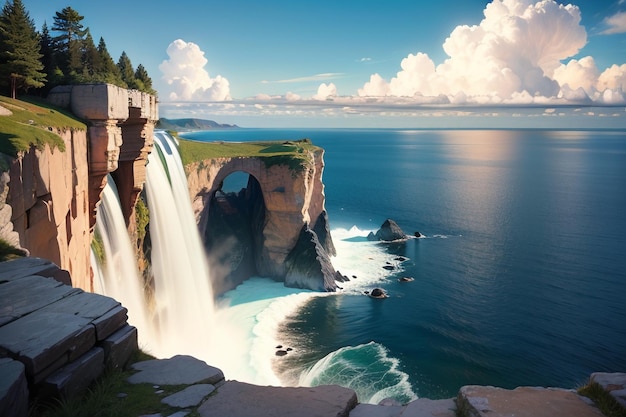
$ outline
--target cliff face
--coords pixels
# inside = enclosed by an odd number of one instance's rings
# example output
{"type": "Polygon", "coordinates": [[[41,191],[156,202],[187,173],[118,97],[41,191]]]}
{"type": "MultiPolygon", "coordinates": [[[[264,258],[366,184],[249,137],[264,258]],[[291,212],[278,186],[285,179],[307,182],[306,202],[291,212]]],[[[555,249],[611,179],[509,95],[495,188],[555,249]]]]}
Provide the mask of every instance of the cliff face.
{"type": "Polygon", "coordinates": [[[234,172],[242,171],[254,177],[260,186],[265,207],[265,214],[259,227],[261,235],[254,238],[259,242],[258,247],[254,248],[257,274],[283,280],[287,286],[292,286],[319,290],[334,291],[336,287],[334,279],[329,277],[335,272],[327,256],[335,254],[327,227],[327,220],[324,206],[325,200],[322,180],[323,166],[323,150],[319,149],[308,153],[308,162],[305,168],[295,170],[284,164],[268,165],[262,158],[252,157],[216,158],[191,164],[187,166],[189,188],[194,210],[201,232],[206,230],[208,217],[211,216],[210,203],[226,177],[234,172]],[[300,269],[299,262],[285,262],[289,256],[291,260],[303,258],[293,252],[304,245],[296,245],[304,229],[316,235],[314,231],[319,224],[325,232],[321,242],[317,239],[317,243],[313,242],[314,247],[319,246],[319,251],[307,250],[314,258],[321,257],[324,266],[318,268],[320,273],[310,274],[310,265],[300,269]]]}
{"type": "Polygon", "coordinates": [[[11,222],[14,230],[20,237],[20,245],[27,248],[31,255],[49,259],[70,272],[75,279],[73,286],[87,289],[91,289],[90,246],[89,183],[87,153],[87,136],[85,131],[67,131],[56,131],[65,143],[65,152],[46,146],[40,150],[33,147],[12,161],[9,171],[10,180],[8,189],[7,202],[12,208],[11,222]]]}

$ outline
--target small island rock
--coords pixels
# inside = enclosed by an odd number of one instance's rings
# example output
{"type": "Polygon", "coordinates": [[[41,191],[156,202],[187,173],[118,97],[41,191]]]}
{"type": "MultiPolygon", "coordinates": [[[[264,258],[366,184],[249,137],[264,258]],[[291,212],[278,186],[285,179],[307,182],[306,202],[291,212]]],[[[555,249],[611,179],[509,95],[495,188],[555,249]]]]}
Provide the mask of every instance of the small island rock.
{"type": "Polygon", "coordinates": [[[389,241],[406,240],[407,236],[405,232],[399,227],[395,221],[391,219],[387,219],[381,226],[379,230],[375,234],[371,232],[367,237],[368,240],[375,241],[389,241]]]}

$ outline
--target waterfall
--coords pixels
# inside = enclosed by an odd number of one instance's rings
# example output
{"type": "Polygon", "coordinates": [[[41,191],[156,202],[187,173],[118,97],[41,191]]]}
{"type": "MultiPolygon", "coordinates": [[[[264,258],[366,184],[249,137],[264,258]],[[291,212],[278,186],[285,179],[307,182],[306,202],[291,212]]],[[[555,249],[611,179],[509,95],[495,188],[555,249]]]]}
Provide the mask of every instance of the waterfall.
{"type": "Polygon", "coordinates": [[[98,210],[96,226],[103,242],[106,260],[105,265],[98,265],[93,256],[94,284],[97,291],[117,299],[129,310],[129,322],[138,328],[140,348],[157,357],[168,357],[179,354],[188,354],[207,360],[210,350],[209,333],[212,329],[213,309],[213,297],[206,258],[192,211],[186,178],[175,140],[165,132],[156,131],[154,136],[155,148],[148,158],[147,177],[145,188],[148,208],[150,213],[151,262],[154,279],[153,299],[147,300],[133,250],[123,218],[114,182],[110,177],[103,193],[102,202],[98,210]]]}
{"type": "Polygon", "coordinates": [[[183,353],[190,354],[202,359],[206,359],[210,348],[209,332],[212,328],[213,308],[213,297],[208,266],[191,205],[186,178],[175,140],[165,132],[155,132],[155,149],[149,156],[147,169],[146,192],[150,214],[150,232],[152,244],[152,268],[154,276],[154,287],[157,326],[159,331],[157,356],[170,356],[183,353]]]}
{"type": "Polygon", "coordinates": [[[140,337],[140,345],[146,344],[152,337],[154,330],[147,316],[146,301],[142,282],[139,276],[135,253],[132,247],[122,212],[116,187],[113,179],[109,176],[103,192],[96,219],[96,232],[101,238],[106,260],[104,265],[99,265],[96,260],[92,249],[91,262],[94,272],[94,287],[96,292],[115,298],[119,302],[128,309],[129,323],[142,330],[140,337]]]}

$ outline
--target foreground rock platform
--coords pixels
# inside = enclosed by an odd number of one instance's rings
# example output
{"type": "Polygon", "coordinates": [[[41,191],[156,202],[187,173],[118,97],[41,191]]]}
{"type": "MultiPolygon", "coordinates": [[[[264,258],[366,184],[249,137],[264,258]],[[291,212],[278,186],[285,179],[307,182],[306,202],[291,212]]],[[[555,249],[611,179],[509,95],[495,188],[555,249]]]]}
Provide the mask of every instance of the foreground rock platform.
{"type": "Polygon", "coordinates": [[[135,328],[127,324],[127,310],[112,298],[86,292],[59,282],[57,278],[66,275],[53,262],[38,258],[26,257],[0,263],[0,357],[9,358],[19,362],[23,365],[29,393],[41,397],[65,397],[73,395],[84,389],[103,372],[106,367],[121,367],[129,358],[131,353],[137,349],[137,333],[135,328]]]}
{"type": "Polygon", "coordinates": [[[463,386],[458,394],[457,405],[461,415],[471,417],[563,417],[601,417],[604,415],[594,406],[589,404],[573,391],[557,388],[521,387],[511,390],[488,386],[463,386]]]}
{"type": "MultiPolygon", "coordinates": [[[[463,386],[455,398],[436,400],[421,398],[404,405],[399,404],[392,400],[385,400],[378,405],[358,403],[357,395],[353,390],[332,385],[313,387],[287,387],[259,386],[232,380],[220,380],[212,386],[207,375],[216,369],[197,359],[180,355],[169,359],[146,361],[132,366],[136,369],[150,369],[151,377],[143,380],[148,383],[180,383],[187,386],[181,387],[179,391],[161,401],[182,409],[181,413],[194,412],[203,417],[221,416],[240,417],[246,416],[269,417],[494,417],[603,417],[602,413],[589,399],[579,396],[575,391],[561,388],[521,387],[511,390],[488,386],[463,386]],[[195,368],[184,382],[177,376],[171,379],[171,372],[179,363],[182,369],[195,368]]],[[[626,380],[626,374],[593,374],[589,381],[602,385],[606,391],[622,391],[626,380]]],[[[175,371],[181,375],[187,373],[175,371]]]]}
{"type": "Polygon", "coordinates": [[[198,413],[203,417],[221,416],[238,417],[262,416],[301,417],[347,417],[357,403],[356,393],[352,390],[336,386],[321,386],[308,388],[302,387],[298,388],[288,387],[257,386],[236,381],[227,381],[218,391],[217,395],[209,397],[198,409],[198,413]]]}

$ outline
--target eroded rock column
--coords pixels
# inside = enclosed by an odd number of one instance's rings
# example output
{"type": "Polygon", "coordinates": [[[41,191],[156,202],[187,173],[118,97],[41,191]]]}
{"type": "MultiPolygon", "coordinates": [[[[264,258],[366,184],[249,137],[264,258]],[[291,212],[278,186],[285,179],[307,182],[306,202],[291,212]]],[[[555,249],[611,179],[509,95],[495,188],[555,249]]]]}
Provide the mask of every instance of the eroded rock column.
{"type": "Polygon", "coordinates": [[[153,136],[155,123],[158,119],[156,100],[155,96],[137,91],[129,91],[129,118],[120,125],[123,138],[123,142],[120,151],[117,170],[112,173],[118,189],[122,210],[129,228],[133,233],[135,213],[135,205],[146,180],[146,166],[148,156],[152,149],[154,140],[153,136]]]}

